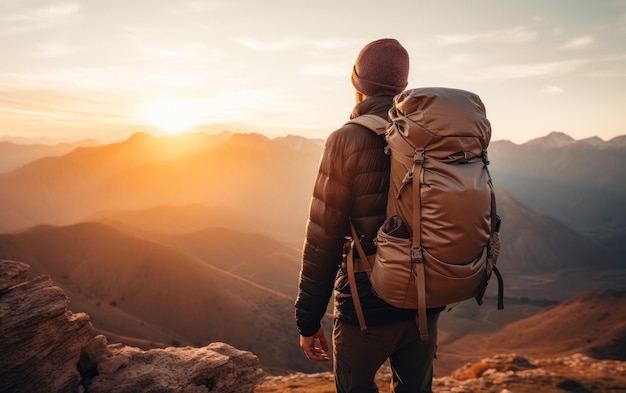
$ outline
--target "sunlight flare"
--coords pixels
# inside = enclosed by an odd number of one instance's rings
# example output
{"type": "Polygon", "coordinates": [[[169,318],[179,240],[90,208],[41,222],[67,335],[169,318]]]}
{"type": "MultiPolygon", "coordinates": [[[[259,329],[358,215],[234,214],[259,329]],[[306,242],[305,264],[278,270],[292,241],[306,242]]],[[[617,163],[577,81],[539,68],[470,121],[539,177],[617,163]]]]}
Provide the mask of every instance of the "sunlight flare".
{"type": "Polygon", "coordinates": [[[202,120],[203,106],[199,101],[188,99],[164,99],[146,103],[141,110],[138,117],[140,121],[151,125],[158,128],[164,132],[170,134],[180,133],[188,130],[192,127],[201,123],[202,120]]]}

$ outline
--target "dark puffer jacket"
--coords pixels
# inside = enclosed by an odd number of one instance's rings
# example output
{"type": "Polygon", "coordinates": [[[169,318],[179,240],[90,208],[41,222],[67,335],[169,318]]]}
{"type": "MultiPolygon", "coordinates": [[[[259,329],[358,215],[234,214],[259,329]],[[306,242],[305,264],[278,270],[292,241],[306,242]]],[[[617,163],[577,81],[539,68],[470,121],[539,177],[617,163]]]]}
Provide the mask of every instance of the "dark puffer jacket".
{"type": "MultiPolygon", "coordinates": [[[[375,250],[373,240],[379,227],[384,220],[389,179],[389,157],[384,152],[385,138],[359,125],[348,123],[328,136],[320,164],[311,202],[306,231],[298,293],[295,306],[297,326],[303,336],[312,336],[318,330],[334,288],[335,292],[335,315],[344,322],[358,325],[347,278],[340,268],[345,237],[350,234],[350,219],[359,234],[363,236],[362,242],[367,254],[373,254],[375,250]]],[[[415,310],[398,310],[374,295],[366,273],[357,273],[357,286],[367,324],[373,326],[415,317],[415,310]]],[[[375,96],[357,104],[350,118],[365,114],[375,114],[387,119],[387,113],[392,104],[392,96],[375,96]]]]}

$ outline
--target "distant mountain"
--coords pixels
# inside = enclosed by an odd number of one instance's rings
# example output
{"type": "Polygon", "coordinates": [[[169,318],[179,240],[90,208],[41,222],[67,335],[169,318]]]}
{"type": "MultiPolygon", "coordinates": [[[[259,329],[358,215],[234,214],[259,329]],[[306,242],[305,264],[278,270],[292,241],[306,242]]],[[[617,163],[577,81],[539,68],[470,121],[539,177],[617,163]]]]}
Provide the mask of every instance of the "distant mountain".
{"type": "Polygon", "coordinates": [[[562,133],[553,133],[545,137],[533,140],[521,145],[517,145],[507,141],[497,141],[491,144],[489,149],[490,167],[496,186],[505,189],[515,198],[533,210],[558,220],[576,231],[609,247],[619,254],[626,254],[626,208],[626,155],[626,137],[618,137],[606,142],[601,142],[597,139],[577,141],[562,133]]]}
{"type": "Polygon", "coordinates": [[[278,143],[286,145],[295,150],[300,151],[306,151],[315,153],[319,153],[321,148],[325,145],[325,139],[310,139],[300,136],[293,135],[289,135],[285,137],[278,137],[273,140],[278,143]]]}
{"type": "Polygon", "coordinates": [[[135,134],[126,141],[95,148],[81,148],[62,157],[43,159],[0,177],[0,188],[6,191],[0,194],[0,232],[21,230],[37,224],[67,225],[103,210],[126,210],[143,209],[163,205],[178,205],[195,204],[232,209],[254,222],[263,222],[266,230],[294,239],[301,238],[320,152],[301,152],[256,134],[242,135],[237,133],[225,142],[220,135],[190,134],[156,138],[146,134],[135,134]]]}
{"type": "Polygon", "coordinates": [[[61,156],[70,152],[78,147],[99,146],[100,143],[91,139],[84,139],[79,141],[70,143],[59,143],[51,145],[41,144],[19,144],[9,141],[0,141],[0,173],[9,172],[22,166],[30,162],[49,156],[61,156]]]}
{"type": "Polygon", "coordinates": [[[535,148],[544,148],[542,149],[551,148],[558,148],[570,145],[576,142],[573,138],[566,134],[561,132],[552,132],[546,136],[537,138],[529,141],[525,143],[525,146],[535,148]]]}
{"type": "Polygon", "coordinates": [[[72,310],[91,314],[96,327],[124,336],[136,337],[174,345],[204,345],[216,341],[228,342],[239,348],[250,350],[259,356],[263,365],[276,370],[313,371],[327,369],[315,365],[303,356],[297,344],[298,335],[293,318],[293,298],[265,288],[169,247],[128,235],[101,224],[87,223],[63,227],[40,226],[19,234],[0,235],[0,258],[22,261],[31,265],[31,275],[47,274],[68,293],[72,310]]]}

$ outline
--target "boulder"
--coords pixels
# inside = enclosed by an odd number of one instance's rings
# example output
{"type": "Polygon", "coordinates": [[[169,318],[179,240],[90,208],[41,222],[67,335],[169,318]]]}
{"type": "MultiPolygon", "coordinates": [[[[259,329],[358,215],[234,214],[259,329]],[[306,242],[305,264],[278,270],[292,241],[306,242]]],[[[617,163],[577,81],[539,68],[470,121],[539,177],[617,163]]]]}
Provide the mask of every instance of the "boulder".
{"type": "Polygon", "coordinates": [[[79,392],[90,393],[109,392],[212,393],[252,393],[257,385],[265,376],[257,356],[249,352],[239,350],[223,343],[215,343],[199,348],[190,347],[143,350],[120,344],[109,344],[104,335],[97,335],[88,315],[83,313],[75,314],[68,310],[69,300],[62,290],[48,276],[42,275],[29,280],[28,275],[29,266],[23,263],[0,259],[0,392],[27,392],[66,393],[79,392]]]}
{"type": "Polygon", "coordinates": [[[108,345],[104,351],[102,345],[103,336],[94,338],[98,342],[89,344],[98,360],[88,361],[89,356],[84,353],[83,362],[92,364],[91,370],[97,370],[97,374],[86,383],[87,391],[91,393],[106,393],[114,391],[119,393],[156,392],[204,393],[208,392],[227,393],[252,393],[255,387],[265,376],[257,357],[249,352],[239,350],[223,343],[213,343],[202,348],[188,347],[144,350],[119,344],[108,345]]]}
{"type": "Polygon", "coordinates": [[[61,289],[55,285],[48,276],[39,276],[32,280],[27,280],[28,265],[16,261],[2,260],[0,264],[0,335],[0,392],[79,392],[81,377],[76,366],[79,360],[82,349],[94,335],[94,329],[87,314],[82,313],[75,314],[68,310],[68,299],[61,289]]]}

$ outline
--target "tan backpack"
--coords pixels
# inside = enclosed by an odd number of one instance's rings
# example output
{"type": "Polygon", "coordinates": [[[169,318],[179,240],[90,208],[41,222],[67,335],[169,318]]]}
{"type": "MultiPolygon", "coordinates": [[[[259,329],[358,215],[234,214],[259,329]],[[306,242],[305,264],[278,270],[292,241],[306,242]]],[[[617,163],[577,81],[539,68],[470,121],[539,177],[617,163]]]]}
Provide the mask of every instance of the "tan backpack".
{"type": "Polygon", "coordinates": [[[491,137],[491,128],[482,102],[476,94],[464,90],[445,88],[418,88],[405,91],[394,98],[393,106],[389,112],[390,123],[376,115],[364,115],[350,121],[384,135],[388,144],[386,151],[391,155],[389,192],[386,211],[387,219],[378,231],[376,239],[377,253],[366,257],[353,224],[350,224],[355,247],[350,247],[346,262],[351,291],[362,331],[367,328],[356,288],[354,272],[366,271],[377,295],[395,307],[418,310],[418,323],[422,340],[428,338],[426,308],[445,306],[475,297],[479,305],[493,271],[499,280],[498,309],[503,309],[503,288],[502,277],[495,266],[500,248],[498,231],[501,219],[496,215],[496,202],[491,177],[488,170],[487,148],[491,137]],[[352,251],[357,248],[358,260],[352,251]]]}

